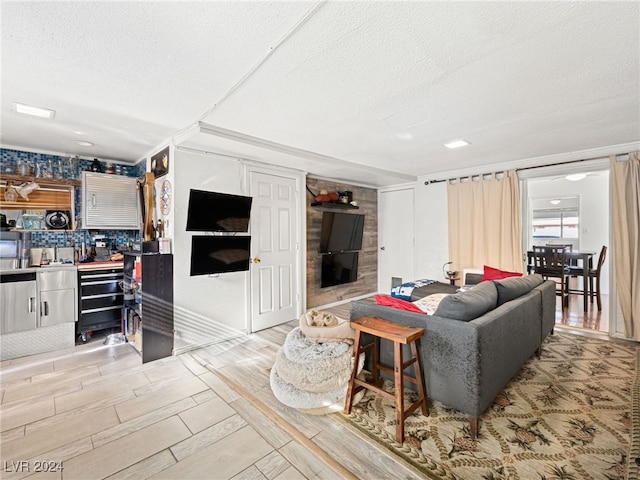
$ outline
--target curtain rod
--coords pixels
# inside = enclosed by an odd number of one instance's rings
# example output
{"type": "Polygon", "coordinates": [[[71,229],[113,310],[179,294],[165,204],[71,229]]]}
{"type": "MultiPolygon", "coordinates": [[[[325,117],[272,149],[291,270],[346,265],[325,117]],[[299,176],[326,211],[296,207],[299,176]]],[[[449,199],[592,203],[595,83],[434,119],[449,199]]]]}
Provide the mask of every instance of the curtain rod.
{"type": "MultiPolygon", "coordinates": [[[[569,164],[582,162],[601,159],[608,158],[605,156],[599,156],[590,158],[554,163],[540,165],[528,167],[516,168],[515,170],[516,172],[521,171],[540,168],[569,164]]],[[[424,185],[428,185],[436,183],[447,182],[461,178],[483,177],[489,175],[501,173],[505,173],[504,169],[496,172],[488,173],[465,175],[458,177],[446,179],[434,180],[429,180],[424,182],[424,185]]],[[[617,154],[616,157],[628,155],[626,154],[617,154]]]]}

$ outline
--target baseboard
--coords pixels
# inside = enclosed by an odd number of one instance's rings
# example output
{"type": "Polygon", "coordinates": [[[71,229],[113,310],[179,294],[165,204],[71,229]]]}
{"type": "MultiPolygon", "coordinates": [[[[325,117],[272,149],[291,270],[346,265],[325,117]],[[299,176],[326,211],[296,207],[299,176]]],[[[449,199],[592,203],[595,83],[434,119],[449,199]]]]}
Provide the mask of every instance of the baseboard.
{"type": "Polygon", "coordinates": [[[246,332],[242,334],[233,333],[235,334],[222,337],[218,337],[201,343],[195,344],[189,344],[179,347],[174,347],[172,353],[174,355],[179,355],[187,352],[217,344],[243,337],[247,336],[246,332]]]}
{"type": "Polygon", "coordinates": [[[313,308],[317,310],[322,310],[342,305],[349,303],[356,300],[359,300],[370,297],[376,294],[377,292],[366,294],[346,299],[336,302],[319,306],[313,308]]]}

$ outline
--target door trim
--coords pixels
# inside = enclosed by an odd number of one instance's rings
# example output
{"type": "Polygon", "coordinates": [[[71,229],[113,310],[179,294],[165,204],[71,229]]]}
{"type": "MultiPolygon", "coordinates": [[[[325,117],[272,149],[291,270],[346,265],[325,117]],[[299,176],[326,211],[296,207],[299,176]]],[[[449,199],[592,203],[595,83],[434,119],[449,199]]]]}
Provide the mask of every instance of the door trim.
{"type": "MultiPolygon", "coordinates": [[[[296,257],[298,278],[294,279],[297,290],[297,303],[296,316],[300,317],[302,312],[306,311],[306,260],[306,216],[306,207],[305,196],[302,192],[306,176],[305,172],[280,167],[278,168],[272,168],[264,166],[259,166],[252,162],[243,162],[244,166],[244,190],[251,195],[250,184],[250,174],[253,172],[293,179],[295,182],[295,191],[298,210],[296,241],[298,245],[296,257]]],[[[251,278],[246,283],[246,296],[247,300],[246,305],[247,310],[246,314],[247,322],[246,329],[248,333],[253,333],[252,303],[253,299],[251,288],[251,278]]]]}
{"type": "MultiPolygon", "coordinates": [[[[613,258],[612,193],[609,158],[598,158],[576,163],[551,165],[547,167],[532,168],[529,170],[517,172],[520,181],[521,207],[521,213],[523,221],[522,244],[524,272],[526,269],[526,252],[528,248],[528,236],[532,226],[529,204],[530,200],[529,185],[529,180],[569,174],[584,171],[607,171],[609,175],[609,186],[607,194],[609,198],[608,233],[608,244],[610,248],[608,253],[609,263],[609,303],[608,308],[609,328],[608,332],[598,331],[612,338],[627,339],[617,331],[620,326],[619,322],[624,322],[619,311],[617,296],[617,288],[615,278],[615,268],[613,258]]],[[[582,209],[579,214],[582,216],[582,209]]]]}

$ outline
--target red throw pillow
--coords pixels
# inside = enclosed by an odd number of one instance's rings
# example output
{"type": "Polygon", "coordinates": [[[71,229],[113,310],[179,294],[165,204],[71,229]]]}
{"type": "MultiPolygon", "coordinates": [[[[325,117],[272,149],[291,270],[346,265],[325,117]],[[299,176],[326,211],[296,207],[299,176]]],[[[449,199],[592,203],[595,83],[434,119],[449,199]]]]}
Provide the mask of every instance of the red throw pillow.
{"type": "Polygon", "coordinates": [[[522,276],[522,273],[516,272],[512,272],[500,270],[486,265],[484,265],[484,273],[481,281],[494,280],[499,280],[504,279],[510,277],[518,277],[522,276]]]}
{"type": "Polygon", "coordinates": [[[375,295],[375,300],[378,305],[387,306],[393,308],[404,310],[417,313],[427,314],[411,302],[397,298],[385,295],[375,295]]]}

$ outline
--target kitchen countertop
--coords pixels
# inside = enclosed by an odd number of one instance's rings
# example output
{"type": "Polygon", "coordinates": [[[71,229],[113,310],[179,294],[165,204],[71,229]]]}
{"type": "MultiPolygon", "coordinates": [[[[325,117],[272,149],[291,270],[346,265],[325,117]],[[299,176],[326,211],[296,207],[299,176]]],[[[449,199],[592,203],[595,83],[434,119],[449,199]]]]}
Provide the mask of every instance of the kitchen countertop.
{"type": "Polygon", "coordinates": [[[77,264],[77,270],[87,270],[116,268],[123,268],[124,262],[122,261],[105,261],[103,262],[93,262],[83,263],[77,264]]]}
{"type": "Polygon", "coordinates": [[[24,273],[35,272],[47,270],[65,270],[67,269],[88,270],[116,268],[123,268],[123,261],[107,261],[103,262],[92,262],[77,264],[51,264],[44,266],[35,266],[17,269],[4,269],[0,270],[0,274],[5,275],[24,273]]]}
{"type": "Polygon", "coordinates": [[[36,272],[46,270],[59,270],[76,269],[76,265],[72,264],[52,264],[45,266],[34,266],[25,268],[13,269],[4,269],[0,270],[0,274],[5,275],[18,274],[23,273],[36,272]]]}

